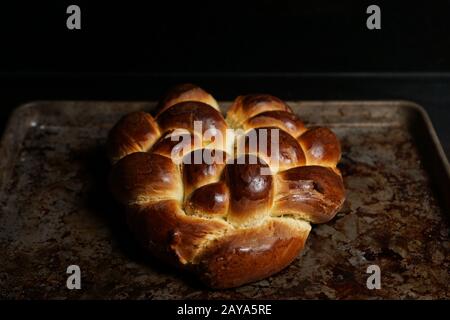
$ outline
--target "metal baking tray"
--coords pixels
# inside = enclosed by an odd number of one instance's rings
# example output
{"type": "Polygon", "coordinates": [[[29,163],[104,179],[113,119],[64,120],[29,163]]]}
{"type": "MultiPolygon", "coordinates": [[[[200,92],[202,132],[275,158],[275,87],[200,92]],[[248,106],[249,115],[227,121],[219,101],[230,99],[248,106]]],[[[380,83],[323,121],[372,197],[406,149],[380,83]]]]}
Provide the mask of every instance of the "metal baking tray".
{"type": "Polygon", "coordinates": [[[107,132],[124,113],[136,110],[151,111],[156,103],[100,102],[35,102],[18,108],[11,117],[1,142],[0,157],[0,299],[230,299],[413,299],[450,298],[450,271],[449,211],[450,169],[429,118],[422,108],[410,102],[398,101],[358,102],[289,102],[306,124],[330,126],[342,142],[343,156],[340,164],[347,191],[347,198],[344,208],[330,223],[314,226],[304,251],[288,268],[270,278],[235,289],[216,291],[205,288],[189,276],[170,269],[142,253],[125,225],[121,209],[111,197],[106,184],[109,167],[104,148],[107,132]],[[81,290],[68,290],[66,268],[73,263],[81,268],[81,290]],[[379,265],[381,272],[381,289],[368,289],[366,283],[368,277],[367,268],[371,265],[379,265]]]}

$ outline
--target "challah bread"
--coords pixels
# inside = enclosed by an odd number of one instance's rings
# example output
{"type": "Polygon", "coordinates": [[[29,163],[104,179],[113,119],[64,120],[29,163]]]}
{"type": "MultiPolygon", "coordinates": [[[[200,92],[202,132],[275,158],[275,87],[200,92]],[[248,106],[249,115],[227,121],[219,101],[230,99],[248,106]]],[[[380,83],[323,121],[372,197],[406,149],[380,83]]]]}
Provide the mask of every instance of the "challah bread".
{"type": "Polygon", "coordinates": [[[303,248],[311,228],[310,223],[324,223],[333,218],[344,202],[345,192],[341,176],[336,167],[341,155],[339,141],[330,129],[318,127],[308,130],[286,103],[270,95],[251,95],[238,97],[229,109],[226,119],[222,116],[217,102],[211,95],[195,85],[185,84],[172,89],[160,102],[154,117],[144,112],[137,112],[126,115],[112,128],[108,140],[109,157],[113,166],[110,178],[110,187],[115,198],[125,206],[129,227],[145,249],[158,258],[184,270],[192,271],[207,285],[214,288],[230,288],[267,277],[283,269],[295,259],[303,248]],[[260,143],[264,137],[268,143],[265,149],[260,143]]]}

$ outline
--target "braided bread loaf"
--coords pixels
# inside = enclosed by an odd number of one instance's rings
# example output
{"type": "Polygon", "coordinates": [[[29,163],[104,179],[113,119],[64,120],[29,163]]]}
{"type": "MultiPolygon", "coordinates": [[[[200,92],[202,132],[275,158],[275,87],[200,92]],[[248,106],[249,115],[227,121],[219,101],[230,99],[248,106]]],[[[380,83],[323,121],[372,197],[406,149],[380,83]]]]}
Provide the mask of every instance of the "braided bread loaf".
{"type": "Polygon", "coordinates": [[[214,288],[229,288],[258,280],[276,273],[291,263],[303,248],[311,228],[310,223],[324,223],[333,218],[344,202],[345,192],[340,172],[336,167],[341,154],[339,141],[331,130],[321,127],[307,129],[283,100],[267,95],[240,96],[235,100],[224,119],[216,101],[211,95],[195,85],[185,84],[172,89],[159,104],[155,118],[144,112],[135,112],[124,116],[111,130],[108,140],[108,153],[113,166],[110,178],[110,186],[113,194],[126,208],[129,227],[144,247],[155,256],[170,264],[192,271],[206,284],[214,288]],[[278,134],[277,152],[273,152],[271,137],[278,134]],[[260,147],[264,132],[268,143],[266,148],[260,147]],[[257,144],[246,143],[256,136],[257,144]]]}

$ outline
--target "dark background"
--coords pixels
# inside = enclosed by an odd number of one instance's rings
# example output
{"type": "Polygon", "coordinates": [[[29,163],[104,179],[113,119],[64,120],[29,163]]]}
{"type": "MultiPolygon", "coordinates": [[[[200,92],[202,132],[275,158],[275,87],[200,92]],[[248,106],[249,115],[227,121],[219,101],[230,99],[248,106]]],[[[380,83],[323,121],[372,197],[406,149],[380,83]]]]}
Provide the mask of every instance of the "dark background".
{"type": "Polygon", "coordinates": [[[172,84],[188,81],[195,82],[211,91],[219,99],[232,99],[238,94],[253,92],[265,92],[277,95],[284,99],[401,99],[412,100],[424,106],[430,114],[446,151],[450,156],[450,1],[267,1],[150,1],[142,2],[124,1],[116,2],[55,0],[18,2],[0,5],[0,129],[2,129],[11,110],[22,103],[33,100],[54,99],[140,100],[155,99],[172,84]],[[66,26],[66,7],[71,4],[80,5],[82,14],[82,30],[68,30],[66,26]],[[374,3],[381,7],[382,30],[367,30],[366,25],[366,7],[374,3]]]}
{"type": "Polygon", "coordinates": [[[16,3],[11,10],[2,10],[3,19],[12,21],[2,30],[6,32],[6,40],[3,52],[8,57],[1,62],[1,70],[18,72],[193,72],[303,72],[396,71],[450,71],[449,21],[450,15],[450,1],[369,1],[327,0],[303,1],[299,0],[283,1],[266,0],[254,1],[120,1],[116,2],[47,0],[16,3]],[[79,32],[66,29],[66,7],[71,4],[79,4],[82,12],[82,28],[79,32]],[[366,28],[366,10],[369,4],[379,4],[382,12],[382,29],[371,31],[366,28]]]}

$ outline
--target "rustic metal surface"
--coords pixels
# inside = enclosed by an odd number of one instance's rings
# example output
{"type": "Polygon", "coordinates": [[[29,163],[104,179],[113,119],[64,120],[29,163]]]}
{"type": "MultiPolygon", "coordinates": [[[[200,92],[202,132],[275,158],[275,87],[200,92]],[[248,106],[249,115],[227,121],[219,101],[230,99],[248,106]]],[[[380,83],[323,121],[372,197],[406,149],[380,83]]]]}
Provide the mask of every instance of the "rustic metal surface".
{"type": "MultiPolygon", "coordinates": [[[[107,132],[119,117],[126,112],[139,109],[151,110],[153,103],[128,103],[72,102],[30,104],[16,111],[5,133],[0,152],[0,299],[49,298],[55,299],[106,298],[146,299],[209,298],[307,299],[450,298],[450,250],[448,208],[440,204],[430,186],[434,179],[444,182],[436,186],[448,185],[448,170],[431,179],[426,169],[438,166],[448,168],[448,164],[437,163],[441,158],[421,112],[405,102],[351,102],[344,103],[306,102],[290,104],[307,123],[328,125],[338,134],[343,146],[343,158],[340,165],[347,190],[347,200],[343,209],[331,223],[313,227],[304,252],[284,271],[267,279],[235,289],[216,291],[205,289],[187,275],[182,275],[143,255],[127,230],[120,209],[108,193],[106,183],[109,166],[103,151],[107,132]],[[82,290],[66,290],[66,267],[72,264],[80,265],[82,275],[82,290]],[[373,263],[381,267],[382,290],[368,290],[366,286],[366,268],[373,263]]],[[[448,190],[436,190],[448,195],[448,190]]]]}

